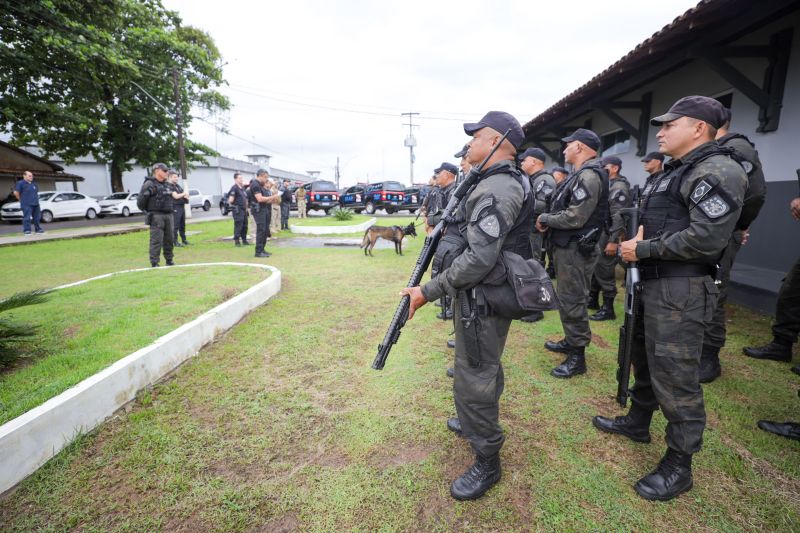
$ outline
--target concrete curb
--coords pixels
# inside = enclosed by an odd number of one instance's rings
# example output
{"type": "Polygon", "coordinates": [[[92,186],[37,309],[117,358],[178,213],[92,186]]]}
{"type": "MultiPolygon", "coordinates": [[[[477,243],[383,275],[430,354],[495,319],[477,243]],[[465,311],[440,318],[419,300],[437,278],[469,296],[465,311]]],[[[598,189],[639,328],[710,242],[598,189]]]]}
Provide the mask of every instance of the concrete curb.
{"type": "Polygon", "coordinates": [[[304,226],[290,225],[289,228],[292,233],[312,235],[345,234],[352,233],[356,233],[364,231],[377,222],[377,218],[373,218],[361,224],[352,226],[304,226]]]}
{"type": "MultiPolygon", "coordinates": [[[[269,277],[238,295],[206,312],[192,321],[161,337],[150,345],[126,356],[109,367],[86,379],[43,404],[0,426],[0,494],[15,486],[67,446],[77,435],[90,431],[135,397],[139,390],[154,383],[196,354],[219,334],[229,329],[247,314],[279,292],[281,287],[281,272],[272,266],[248,263],[220,262],[174,266],[170,269],[202,266],[249,266],[273,271],[269,277]]],[[[148,268],[128,270],[104,275],[57,287],[53,291],[121,274],[153,270],[148,268]]]]}

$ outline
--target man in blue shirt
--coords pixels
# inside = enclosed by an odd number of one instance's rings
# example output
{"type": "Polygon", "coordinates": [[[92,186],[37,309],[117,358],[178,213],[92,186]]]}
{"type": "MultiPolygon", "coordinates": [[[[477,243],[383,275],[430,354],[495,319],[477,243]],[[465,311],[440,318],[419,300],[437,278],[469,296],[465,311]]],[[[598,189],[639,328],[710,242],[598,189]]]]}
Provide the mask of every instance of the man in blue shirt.
{"type": "Polygon", "coordinates": [[[15,196],[20,202],[21,208],[23,215],[23,227],[24,235],[31,235],[31,222],[32,220],[37,234],[41,234],[46,233],[40,226],[41,213],[38,194],[38,185],[33,182],[34,177],[31,171],[26,170],[23,174],[23,179],[19,180],[15,187],[15,196]]]}

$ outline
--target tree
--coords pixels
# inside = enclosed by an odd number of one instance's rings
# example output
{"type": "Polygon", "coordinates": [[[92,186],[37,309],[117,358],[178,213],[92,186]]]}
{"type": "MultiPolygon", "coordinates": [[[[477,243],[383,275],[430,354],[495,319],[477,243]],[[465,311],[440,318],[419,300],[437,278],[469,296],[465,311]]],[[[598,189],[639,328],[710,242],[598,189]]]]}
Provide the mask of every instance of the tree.
{"type": "MultiPolygon", "coordinates": [[[[178,157],[174,110],[172,71],[177,68],[181,98],[181,115],[187,125],[192,107],[209,114],[230,108],[228,99],[216,90],[223,83],[220,54],[212,38],[200,29],[183,26],[177,13],[165,9],[159,0],[43,0],[27,2],[0,0],[0,131],[12,134],[12,142],[19,144],[35,143],[48,155],[57,154],[70,163],[89,153],[110,166],[113,191],[123,191],[122,172],[131,169],[134,162],[147,166],[157,161],[176,164],[178,157]]],[[[198,162],[215,153],[210,147],[186,140],[187,161],[198,162]]]]}

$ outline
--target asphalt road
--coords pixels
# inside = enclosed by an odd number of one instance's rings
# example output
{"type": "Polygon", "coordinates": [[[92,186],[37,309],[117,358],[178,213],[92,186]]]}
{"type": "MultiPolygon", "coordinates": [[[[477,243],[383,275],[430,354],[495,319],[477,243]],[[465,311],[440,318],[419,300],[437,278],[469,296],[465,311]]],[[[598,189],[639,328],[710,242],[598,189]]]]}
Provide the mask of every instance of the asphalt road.
{"type": "MultiPolygon", "coordinates": [[[[144,215],[140,214],[127,217],[115,216],[108,216],[91,220],[83,218],[61,219],[48,224],[42,224],[43,229],[47,231],[61,229],[66,229],[99,226],[105,226],[117,224],[128,224],[140,222],[144,223],[144,215]]],[[[22,222],[15,222],[11,223],[3,222],[0,226],[0,235],[7,235],[21,232],[22,222]]],[[[192,215],[192,219],[200,219],[208,217],[217,216],[221,214],[219,208],[213,207],[207,212],[200,209],[193,210],[192,215]]],[[[407,212],[396,213],[392,215],[387,215],[383,211],[379,211],[374,216],[381,218],[404,217],[409,216],[407,212]]],[[[314,217],[319,216],[325,216],[323,211],[311,211],[310,216],[314,217]]],[[[292,212],[293,217],[297,212],[292,212]]]]}

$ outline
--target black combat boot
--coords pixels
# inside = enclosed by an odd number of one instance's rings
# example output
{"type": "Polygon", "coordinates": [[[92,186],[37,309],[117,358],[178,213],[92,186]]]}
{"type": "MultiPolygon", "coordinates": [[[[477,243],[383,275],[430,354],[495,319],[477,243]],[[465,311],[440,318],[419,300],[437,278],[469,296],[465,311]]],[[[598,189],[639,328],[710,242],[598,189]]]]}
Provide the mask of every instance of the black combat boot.
{"type": "Polygon", "coordinates": [[[699,373],[699,379],[700,383],[710,383],[712,382],[721,375],[721,367],[719,357],[720,348],[704,344],[703,344],[702,348],[699,373]]]}
{"type": "Polygon", "coordinates": [[[769,344],[759,347],[747,347],[743,349],[744,354],[749,357],[759,359],[765,359],[786,362],[792,361],[792,343],[776,337],[769,344]]]}
{"type": "Polygon", "coordinates": [[[452,497],[458,500],[472,500],[477,499],[484,495],[492,486],[500,480],[501,476],[501,467],[498,453],[490,457],[483,457],[477,454],[475,462],[469,469],[451,484],[451,493],[452,497]]]}
{"type": "Polygon", "coordinates": [[[447,429],[452,432],[459,436],[463,436],[462,427],[460,421],[457,417],[452,417],[447,420],[447,429]]]}
{"type": "Polygon", "coordinates": [[[800,440],[800,424],[791,422],[780,423],[766,420],[760,420],[757,424],[760,429],[777,435],[796,440],[800,440]]]}
{"type": "Polygon", "coordinates": [[[562,353],[570,353],[575,347],[567,343],[566,339],[562,339],[558,341],[546,341],[544,344],[545,349],[553,352],[562,353]]]}
{"type": "Polygon", "coordinates": [[[651,442],[651,437],[649,429],[653,413],[638,406],[637,404],[633,403],[628,414],[624,416],[619,416],[612,419],[607,417],[599,416],[593,417],[592,422],[595,427],[600,430],[609,433],[619,434],[637,442],[647,443],[651,442]]]}
{"type": "Polygon", "coordinates": [[[590,291],[587,305],[587,309],[594,310],[599,310],[600,306],[599,299],[599,292],[594,291],[590,291]]]}
{"type": "Polygon", "coordinates": [[[585,352],[585,347],[573,347],[571,351],[567,354],[567,358],[557,367],[551,371],[551,375],[558,378],[570,378],[574,376],[586,373],[585,352]]]}
{"type": "Polygon", "coordinates": [[[643,498],[649,500],[667,501],[691,489],[693,484],[691,465],[692,455],[678,452],[668,447],[664,456],[654,471],[640,479],[634,486],[635,491],[643,498]]]}
{"type": "Polygon", "coordinates": [[[544,315],[542,311],[537,311],[533,313],[531,313],[531,314],[521,318],[520,321],[531,323],[536,322],[543,319],[544,315]]]}
{"type": "Polygon", "coordinates": [[[608,298],[604,296],[604,301],[598,312],[588,317],[590,320],[597,321],[615,320],[616,318],[613,303],[615,298],[608,298]]]}
{"type": "Polygon", "coordinates": [[[449,367],[446,372],[446,375],[450,378],[454,378],[454,367],[449,367]]]}

